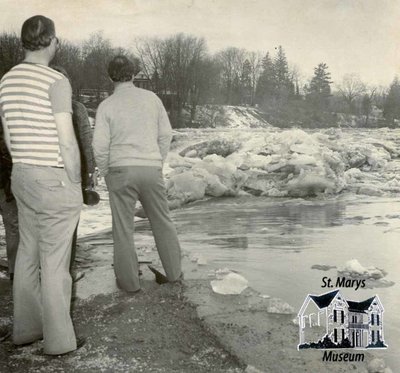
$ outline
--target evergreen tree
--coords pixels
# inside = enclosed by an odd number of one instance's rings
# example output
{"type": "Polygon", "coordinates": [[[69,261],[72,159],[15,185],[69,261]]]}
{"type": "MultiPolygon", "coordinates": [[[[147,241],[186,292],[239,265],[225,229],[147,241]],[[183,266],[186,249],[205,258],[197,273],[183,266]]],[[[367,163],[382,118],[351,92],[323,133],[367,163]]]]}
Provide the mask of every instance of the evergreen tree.
{"type": "Polygon", "coordinates": [[[252,77],[251,79],[252,68],[249,60],[247,59],[246,59],[243,64],[242,72],[241,77],[241,85],[240,83],[241,91],[241,103],[251,104],[252,86],[252,77]]]}
{"type": "Polygon", "coordinates": [[[289,72],[287,58],[282,46],[279,46],[278,49],[277,54],[274,60],[274,69],[276,82],[278,86],[278,88],[286,86],[289,80],[289,72]]]}
{"type": "Polygon", "coordinates": [[[310,82],[309,87],[307,87],[307,100],[312,103],[314,109],[322,110],[326,110],[329,105],[329,99],[331,96],[331,89],[330,85],[332,84],[330,73],[328,71],[328,66],[324,63],[320,63],[314,70],[314,75],[310,82]]]}
{"type": "Polygon", "coordinates": [[[386,120],[393,124],[394,124],[395,119],[400,119],[400,83],[398,77],[395,78],[390,87],[388,94],[384,103],[384,110],[383,114],[386,120]]]}
{"type": "Polygon", "coordinates": [[[274,69],[274,65],[272,60],[268,52],[267,52],[262,62],[262,70],[260,76],[258,80],[256,91],[256,97],[258,104],[269,100],[273,98],[275,94],[276,88],[275,76],[274,69]]]}
{"type": "Polygon", "coordinates": [[[289,71],[288,63],[285,52],[282,46],[279,46],[278,49],[277,54],[274,60],[274,73],[276,85],[276,91],[275,93],[276,97],[280,102],[282,104],[286,103],[288,99],[294,96],[295,92],[295,86],[290,76],[289,71]]]}

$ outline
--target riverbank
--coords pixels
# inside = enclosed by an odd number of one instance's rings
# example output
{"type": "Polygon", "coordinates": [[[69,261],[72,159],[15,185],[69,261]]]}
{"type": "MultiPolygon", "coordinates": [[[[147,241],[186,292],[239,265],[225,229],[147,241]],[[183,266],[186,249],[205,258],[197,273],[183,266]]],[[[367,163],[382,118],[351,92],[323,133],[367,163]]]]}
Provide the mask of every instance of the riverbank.
{"type": "MultiPolygon", "coordinates": [[[[213,293],[205,267],[200,268],[185,256],[184,263],[186,278],[183,284],[157,285],[150,271],[143,264],[142,291],[134,295],[128,295],[116,288],[111,264],[88,267],[81,261],[78,267],[85,272],[85,277],[76,284],[73,314],[77,334],[87,337],[86,344],[79,350],[64,357],[48,357],[43,355],[41,342],[22,348],[15,348],[9,339],[0,344],[0,371],[9,372],[195,372],[254,372],[325,372],[329,368],[329,372],[367,372],[367,364],[373,357],[366,353],[365,362],[349,363],[322,362],[322,351],[297,351],[298,327],[293,321],[295,315],[270,312],[271,299],[261,295],[249,288],[239,295],[223,295],[213,293]]],[[[0,290],[3,305],[0,309],[0,322],[3,327],[11,327],[12,304],[10,282],[5,279],[0,279],[0,290]]],[[[96,238],[93,234],[91,243],[96,238]]]]}
{"type": "MultiPolygon", "coordinates": [[[[206,330],[196,314],[195,308],[183,299],[183,287],[179,285],[168,285],[160,286],[152,281],[143,281],[143,291],[133,296],[120,292],[96,295],[84,300],[74,300],[73,318],[77,334],[86,337],[86,344],[79,350],[66,356],[58,357],[49,357],[42,354],[42,343],[38,342],[23,348],[15,348],[9,339],[0,344],[0,372],[152,372],[242,372],[241,365],[237,359],[227,352],[212,334],[206,330]]],[[[12,304],[10,286],[8,280],[0,280],[0,290],[2,298],[2,306],[0,310],[0,316],[3,326],[11,327],[12,304]]]]}

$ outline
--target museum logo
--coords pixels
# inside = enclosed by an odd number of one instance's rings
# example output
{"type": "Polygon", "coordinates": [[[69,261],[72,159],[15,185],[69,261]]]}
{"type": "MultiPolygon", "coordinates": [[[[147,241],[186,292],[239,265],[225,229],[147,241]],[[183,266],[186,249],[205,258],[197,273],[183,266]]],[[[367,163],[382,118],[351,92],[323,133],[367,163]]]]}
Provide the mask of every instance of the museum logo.
{"type": "MultiPolygon", "coordinates": [[[[384,309],[382,303],[377,295],[363,301],[358,302],[349,300],[344,297],[338,289],[320,295],[307,295],[303,304],[298,314],[299,332],[299,339],[298,350],[309,349],[349,349],[353,348],[358,350],[387,348],[384,339],[383,317],[384,309]]],[[[323,357],[323,361],[363,361],[364,354],[338,353],[331,351],[325,351],[323,357]]]]}

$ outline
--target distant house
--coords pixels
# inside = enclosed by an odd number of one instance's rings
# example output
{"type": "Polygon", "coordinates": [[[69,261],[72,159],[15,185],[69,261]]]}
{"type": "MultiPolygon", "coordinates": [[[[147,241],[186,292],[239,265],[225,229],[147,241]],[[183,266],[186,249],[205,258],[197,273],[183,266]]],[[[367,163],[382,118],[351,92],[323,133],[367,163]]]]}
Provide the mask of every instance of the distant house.
{"type": "Polygon", "coordinates": [[[384,309],[377,295],[361,302],[350,301],[345,299],[338,289],[321,295],[307,295],[305,300],[298,314],[299,326],[299,349],[302,345],[316,343],[327,337],[335,344],[341,346],[345,340],[350,342],[351,347],[360,348],[386,347],[384,343],[383,322],[383,317],[384,309]]]}
{"type": "Polygon", "coordinates": [[[135,86],[141,88],[149,90],[151,90],[151,81],[146,74],[142,71],[141,71],[136,75],[135,76],[133,81],[135,85],[135,86]]]}

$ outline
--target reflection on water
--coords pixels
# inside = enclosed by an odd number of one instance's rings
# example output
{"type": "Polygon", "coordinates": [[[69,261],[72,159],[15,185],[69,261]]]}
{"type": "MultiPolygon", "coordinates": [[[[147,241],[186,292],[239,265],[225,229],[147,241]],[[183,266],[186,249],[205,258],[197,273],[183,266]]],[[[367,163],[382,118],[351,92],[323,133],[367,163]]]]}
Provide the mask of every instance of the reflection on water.
{"type": "Polygon", "coordinates": [[[400,230],[400,201],[393,199],[364,200],[347,198],[324,201],[318,200],[274,200],[258,197],[215,199],[197,203],[187,208],[172,212],[183,248],[195,255],[201,254],[206,257],[211,268],[229,267],[239,272],[249,280],[251,286],[262,293],[283,298],[298,309],[308,293],[321,294],[327,291],[322,286],[322,277],[329,276],[335,281],[338,269],[347,261],[356,257],[364,267],[373,266],[381,268],[388,272],[387,280],[395,283],[393,287],[374,289],[342,289],[343,294],[351,300],[361,301],[378,294],[385,308],[385,339],[390,347],[387,351],[373,352],[378,356],[385,356],[393,367],[400,362],[400,323],[397,315],[400,308],[400,252],[397,246],[400,230]],[[315,270],[315,265],[328,270],[315,270]]]}
{"type": "Polygon", "coordinates": [[[177,224],[179,233],[190,248],[194,242],[229,250],[234,249],[279,249],[296,250],[309,248],[309,237],[310,229],[331,227],[341,225],[344,220],[343,215],[346,203],[334,201],[321,203],[320,201],[295,201],[278,202],[268,199],[250,197],[231,199],[216,199],[205,202],[199,202],[190,207],[174,213],[174,218],[177,224]]]}
{"type": "Polygon", "coordinates": [[[208,240],[209,244],[218,246],[222,248],[230,248],[247,249],[248,247],[248,240],[247,236],[236,236],[238,237],[232,236],[234,237],[221,237],[216,239],[208,240]]]}

